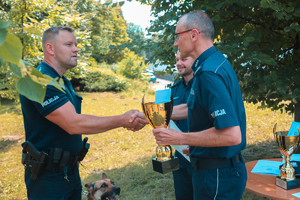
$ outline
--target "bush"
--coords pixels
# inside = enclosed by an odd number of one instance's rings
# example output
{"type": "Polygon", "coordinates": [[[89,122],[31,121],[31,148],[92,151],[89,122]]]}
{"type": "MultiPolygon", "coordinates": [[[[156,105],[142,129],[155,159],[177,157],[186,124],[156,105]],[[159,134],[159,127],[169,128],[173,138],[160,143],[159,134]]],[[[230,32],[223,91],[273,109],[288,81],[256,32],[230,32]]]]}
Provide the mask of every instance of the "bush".
{"type": "Polygon", "coordinates": [[[142,57],[137,56],[133,51],[129,51],[128,49],[125,49],[125,58],[118,63],[120,72],[118,72],[128,78],[135,79],[140,79],[141,77],[141,73],[145,71],[147,67],[144,62],[142,57]]]}
{"type": "Polygon", "coordinates": [[[3,99],[18,100],[18,94],[19,94],[15,87],[16,81],[16,77],[12,75],[12,73],[9,69],[7,65],[4,65],[0,63],[0,67],[2,67],[0,73],[0,100],[3,99]]]}
{"type": "Polygon", "coordinates": [[[95,92],[112,91],[117,92],[122,91],[127,89],[126,80],[125,78],[120,75],[115,74],[111,69],[105,68],[96,68],[92,67],[94,68],[88,68],[84,78],[79,81],[81,90],[89,92],[95,92]]]}

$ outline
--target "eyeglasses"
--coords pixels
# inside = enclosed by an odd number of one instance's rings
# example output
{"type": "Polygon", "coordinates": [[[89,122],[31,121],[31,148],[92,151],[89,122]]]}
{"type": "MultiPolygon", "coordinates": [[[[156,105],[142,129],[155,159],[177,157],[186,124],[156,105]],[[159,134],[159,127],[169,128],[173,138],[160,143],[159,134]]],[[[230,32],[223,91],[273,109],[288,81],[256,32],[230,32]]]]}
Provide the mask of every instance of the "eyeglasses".
{"type": "Polygon", "coordinates": [[[174,34],[174,37],[175,41],[178,41],[179,37],[179,35],[192,31],[194,29],[190,29],[185,31],[179,32],[174,34]]]}
{"type": "MultiPolygon", "coordinates": [[[[174,37],[175,41],[178,41],[180,35],[191,31],[194,29],[190,29],[188,30],[176,33],[174,33],[174,37]]],[[[199,34],[202,32],[198,31],[199,34]]]]}

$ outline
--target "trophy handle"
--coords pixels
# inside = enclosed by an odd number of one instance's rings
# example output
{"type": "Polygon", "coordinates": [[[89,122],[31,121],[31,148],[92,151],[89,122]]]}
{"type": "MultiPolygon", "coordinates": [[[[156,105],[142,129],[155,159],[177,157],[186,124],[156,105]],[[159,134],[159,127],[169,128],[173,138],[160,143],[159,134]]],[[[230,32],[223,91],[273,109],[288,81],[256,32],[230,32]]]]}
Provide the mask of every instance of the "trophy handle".
{"type": "Polygon", "coordinates": [[[174,156],[172,150],[172,146],[171,145],[167,145],[170,149],[171,156],[169,157],[174,158],[174,156]]]}

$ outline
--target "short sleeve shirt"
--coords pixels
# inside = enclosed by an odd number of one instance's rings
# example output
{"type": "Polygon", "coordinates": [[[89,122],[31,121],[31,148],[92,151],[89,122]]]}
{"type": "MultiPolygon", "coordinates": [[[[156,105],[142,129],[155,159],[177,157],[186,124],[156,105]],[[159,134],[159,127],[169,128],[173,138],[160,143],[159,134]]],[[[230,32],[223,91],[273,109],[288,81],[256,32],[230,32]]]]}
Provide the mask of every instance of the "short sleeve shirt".
{"type": "MultiPolygon", "coordinates": [[[[173,100],[173,104],[174,106],[182,104],[186,104],[189,96],[192,84],[194,79],[193,78],[188,82],[188,86],[183,79],[174,84],[171,88],[171,92],[173,100]]],[[[188,132],[188,123],[187,119],[182,119],[184,120],[176,120],[175,122],[179,129],[183,132],[188,132]]],[[[180,159],[179,165],[181,166],[179,167],[191,167],[190,162],[187,161],[180,153],[176,151],[174,155],[180,159]]]]}
{"type": "Polygon", "coordinates": [[[235,126],[241,126],[242,141],[239,145],[226,147],[213,147],[207,148],[190,146],[190,155],[193,157],[216,158],[230,158],[239,153],[246,145],[246,116],[242,96],[236,75],[231,65],[224,55],[215,49],[215,47],[211,47],[199,56],[192,66],[194,73],[194,81],[188,101],[188,112],[189,132],[195,132],[205,130],[214,126],[217,129],[222,129],[235,126]]]}
{"type": "MultiPolygon", "coordinates": [[[[186,104],[189,96],[192,84],[194,79],[192,77],[187,86],[183,78],[182,80],[181,80],[174,84],[171,88],[171,92],[173,100],[173,104],[174,106],[182,104],[186,104]]],[[[183,119],[185,120],[179,120],[175,121],[179,129],[183,132],[188,132],[188,124],[187,119],[183,119]]]]}
{"type": "Polygon", "coordinates": [[[81,112],[81,105],[82,97],[76,94],[69,80],[63,76],[62,78],[51,66],[44,62],[42,62],[37,68],[40,72],[49,76],[53,78],[62,79],[64,83],[64,87],[63,92],[54,86],[48,85],[46,89],[46,95],[43,104],[38,103],[30,100],[21,94],[19,95],[20,99],[23,116],[24,124],[25,129],[26,141],[30,141],[38,150],[42,150],[47,151],[55,147],[70,151],[73,155],[77,155],[80,151],[82,147],[82,135],[71,135],[55,124],[45,118],[46,116],[65,104],[65,103],[70,102],[74,105],[76,111],[79,115],[81,112]]]}

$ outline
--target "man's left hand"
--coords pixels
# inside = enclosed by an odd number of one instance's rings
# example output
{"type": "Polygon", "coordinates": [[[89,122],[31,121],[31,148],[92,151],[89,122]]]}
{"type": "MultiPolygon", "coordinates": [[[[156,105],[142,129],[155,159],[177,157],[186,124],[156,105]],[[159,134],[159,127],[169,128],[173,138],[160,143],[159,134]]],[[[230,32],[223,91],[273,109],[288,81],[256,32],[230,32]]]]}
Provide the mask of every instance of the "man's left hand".
{"type": "Polygon", "coordinates": [[[181,145],[183,140],[183,133],[177,131],[172,129],[162,128],[155,128],[157,129],[153,129],[153,131],[152,131],[155,137],[156,141],[157,144],[162,145],[181,145]]]}

